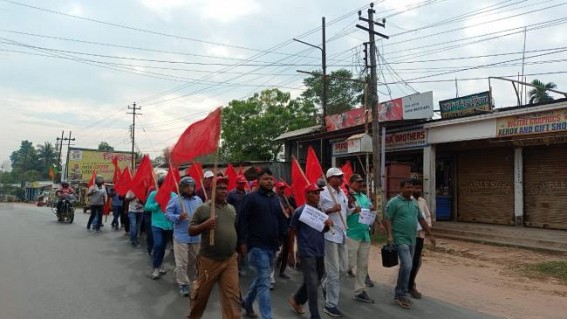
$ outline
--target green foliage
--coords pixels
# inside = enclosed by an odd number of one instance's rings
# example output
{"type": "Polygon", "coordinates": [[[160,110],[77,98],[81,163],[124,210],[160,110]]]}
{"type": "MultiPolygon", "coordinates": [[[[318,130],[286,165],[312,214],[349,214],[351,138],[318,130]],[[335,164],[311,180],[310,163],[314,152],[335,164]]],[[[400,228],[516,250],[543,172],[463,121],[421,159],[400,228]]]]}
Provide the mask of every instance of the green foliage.
{"type": "Polygon", "coordinates": [[[98,146],[98,150],[101,151],[114,151],[114,147],[110,146],[107,142],[103,141],[101,141],[98,146]]]}
{"type": "Polygon", "coordinates": [[[247,160],[261,160],[265,161],[274,160],[282,145],[272,142],[276,137],[286,132],[314,125],[316,124],[314,116],[316,112],[313,104],[301,99],[291,99],[290,94],[274,89],[268,89],[245,100],[233,100],[223,109],[222,120],[222,144],[221,148],[223,160],[237,162],[247,160]]]}
{"type": "MultiPolygon", "coordinates": [[[[345,80],[354,78],[352,73],[345,69],[341,69],[332,72],[327,78],[327,115],[342,113],[351,109],[361,103],[364,90],[364,86],[362,83],[345,80]]],[[[320,70],[317,74],[304,79],[304,85],[308,88],[300,95],[307,101],[322,106],[323,94],[323,79],[320,70]]]]}
{"type": "Polygon", "coordinates": [[[547,93],[547,89],[556,89],[556,84],[552,82],[544,83],[538,79],[534,79],[531,83],[532,85],[537,86],[528,92],[530,97],[529,102],[531,104],[547,103],[551,102],[555,99],[547,93]]]}
{"type": "Polygon", "coordinates": [[[49,167],[56,167],[59,161],[58,154],[53,144],[48,142],[38,145],[36,149],[30,141],[25,140],[21,142],[19,150],[12,152],[10,157],[12,170],[5,178],[9,179],[11,183],[20,182],[22,179],[29,182],[45,179],[50,179],[49,174],[49,167]]]}
{"type": "Polygon", "coordinates": [[[525,274],[531,277],[536,277],[538,278],[543,277],[551,277],[559,279],[563,281],[567,282],[567,261],[547,261],[538,263],[526,265],[524,269],[525,274]]]}

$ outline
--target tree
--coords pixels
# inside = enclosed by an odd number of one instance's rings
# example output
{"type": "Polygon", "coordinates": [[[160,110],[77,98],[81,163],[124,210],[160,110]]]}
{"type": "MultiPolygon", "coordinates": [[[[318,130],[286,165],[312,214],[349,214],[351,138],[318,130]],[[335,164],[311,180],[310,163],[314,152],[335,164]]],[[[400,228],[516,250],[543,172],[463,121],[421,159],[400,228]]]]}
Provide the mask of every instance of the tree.
{"type": "MultiPolygon", "coordinates": [[[[344,79],[353,79],[352,73],[345,69],[340,69],[332,72],[327,78],[327,115],[342,113],[351,109],[361,103],[361,97],[364,92],[364,85],[359,82],[350,81],[344,79]]],[[[304,79],[304,84],[307,88],[301,95],[305,100],[313,103],[322,106],[323,94],[323,81],[322,72],[318,71],[317,74],[304,79]]]]}
{"type": "Polygon", "coordinates": [[[37,169],[41,173],[42,177],[48,177],[48,173],[49,167],[59,167],[59,160],[57,151],[55,149],[54,145],[49,142],[44,142],[44,144],[36,145],[37,158],[39,166],[37,169]]]}
{"type": "Polygon", "coordinates": [[[274,89],[269,89],[256,94],[246,100],[233,100],[223,110],[222,119],[221,150],[224,160],[236,162],[247,160],[261,160],[265,161],[274,160],[281,148],[281,144],[272,142],[276,137],[286,132],[314,125],[316,124],[314,117],[315,109],[312,103],[307,102],[303,99],[291,99],[290,94],[274,89]]]}
{"type": "Polygon", "coordinates": [[[547,103],[551,102],[555,99],[547,93],[547,90],[556,88],[556,84],[552,82],[544,83],[537,79],[535,79],[530,83],[536,87],[529,91],[529,103],[532,104],[547,103]]]}
{"type": "Polygon", "coordinates": [[[39,163],[37,159],[37,153],[34,147],[32,142],[25,140],[21,142],[20,149],[16,151],[12,152],[10,156],[11,164],[13,171],[17,170],[21,173],[29,169],[36,169],[39,163]]]}
{"type": "Polygon", "coordinates": [[[98,150],[101,151],[114,151],[114,147],[110,146],[107,142],[103,141],[98,145],[98,150]]]}

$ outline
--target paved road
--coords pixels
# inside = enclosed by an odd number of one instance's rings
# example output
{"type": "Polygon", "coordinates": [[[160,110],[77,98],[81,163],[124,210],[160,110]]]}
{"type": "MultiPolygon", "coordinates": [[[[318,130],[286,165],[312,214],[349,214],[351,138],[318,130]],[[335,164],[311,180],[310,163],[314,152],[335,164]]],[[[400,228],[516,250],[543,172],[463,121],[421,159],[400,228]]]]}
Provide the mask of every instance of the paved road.
{"type": "MultiPolygon", "coordinates": [[[[99,234],[85,230],[87,215],[79,211],[73,224],[58,224],[49,208],[19,204],[15,205],[0,203],[0,319],[58,319],[119,318],[123,319],[146,318],[183,318],[188,306],[188,300],[178,296],[172,276],[173,259],[169,251],[166,257],[166,268],[170,271],[163,279],[154,281],[149,278],[150,267],[149,260],[144,248],[133,249],[122,232],[106,230],[99,234]]],[[[392,287],[380,286],[370,289],[369,294],[377,300],[377,304],[362,304],[352,300],[352,282],[347,279],[342,284],[341,307],[345,313],[345,318],[442,318],[459,319],[488,318],[492,317],[429,298],[415,302],[415,307],[410,310],[401,309],[392,302],[392,287]]],[[[278,284],[272,298],[275,318],[308,318],[308,314],[301,316],[295,315],[289,308],[286,301],[290,293],[300,284],[301,275],[291,270],[292,279],[278,284]]],[[[214,293],[204,318],[220,318],[218,298],[214,293]]],[[[247,290],[249,277],[242,281],[243,292],[247,290]]]]}

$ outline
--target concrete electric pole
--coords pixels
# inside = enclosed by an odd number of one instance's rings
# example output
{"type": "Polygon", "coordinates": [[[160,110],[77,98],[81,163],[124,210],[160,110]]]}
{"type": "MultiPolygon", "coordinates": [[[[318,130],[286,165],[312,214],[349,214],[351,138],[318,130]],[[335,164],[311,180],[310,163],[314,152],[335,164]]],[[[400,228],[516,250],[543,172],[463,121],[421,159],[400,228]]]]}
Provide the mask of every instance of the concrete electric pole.
{"type": "Polygon", "coordinates": [[[131,164],[131,169],[134,170],[135,168],[135,125],[136,115],[141,115],[141,113],[137,113],[138,110],[141,110],[141,107],[137,107],[135,102],[134,101],[133,106],[128,106],[128,109],[133,111],[129,113],[126,114],[132,114],[132,118],[131,135],[132,142],[131,149],[131,157],[132,155],[131,164]]]}

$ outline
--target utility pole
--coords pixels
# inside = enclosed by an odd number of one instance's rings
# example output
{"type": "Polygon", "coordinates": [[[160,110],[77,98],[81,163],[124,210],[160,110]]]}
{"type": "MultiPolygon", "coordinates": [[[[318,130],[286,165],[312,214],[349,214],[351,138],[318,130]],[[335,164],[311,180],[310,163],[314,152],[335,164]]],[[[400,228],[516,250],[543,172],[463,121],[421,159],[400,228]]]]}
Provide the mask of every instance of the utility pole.
{"type": "Polygon", "coordinates": [[[136,115],[143,115],[140,113],[135,112],[142,109],[140,108],[142,107],[137,107],[135,102],[133,102],[133,106],[128,106],[128,110],[132,110],[132,112],[126,114],[132,114],[131,138],[132,139],[131,152],[132,159],[131,160],[131,169],[134,170],[135,166],[135,125],[136,115]]]}
{"type": "Polygon", "coordinates": [[[381,161],[382,147],[380,131],[378,105],[377,82],[377,71],[376,54],[377,52],[375,40],[375,36],[377,35],[388,40],[389,37],[374,30],[374,26],[377,25],[385,28],[386,19],[383,19],[381,23],[374,21],[374,5],[372,2],[368,11],[368,19],[362,17],[362,11],[358,12],[359,16],[359,20],[364,21],[368,23],[368,28],[357,24],[356,27],[368,32],[369,36],[370,54],[370,71],[371,75],[369,91],[370,95],[370,104],[372,116],[373,166],[373,175],[374,189],[376,197],[376,201],[377,211],[381,212],[382,200],[383,196],[382,191],[382,176],[384,173],[381,168],[381,161]]]}
{"type": "MultiPolygon", "coordinates": [[[[321,50],[322,58],[322,78],[323,82],[322,95],[322,102],[321,100],[322,108],[322,119],[321,121],[324,133],[326,131],[326,127],[325,120],[327,114],[328,84],[327,80],[326,49],[326,26],[325,17],[322,17],[322,46],[317,46],[303,41],[295,38],[293,40],[309,46],[321,50]]],[[[326,155],[324,151],[323,138],[321,138],[320,143],[320,149],[321,163],[325,166],[326,155]]]]}
{"type": "Polygon", "coordinates": [[[61,138],[57,137],[56,140],[56,146],[58,146],[58,160],[57,169],[61,175],[62,165],[61,161],[62,153],[62,148],[64,135],[64,131],[63,129],[61,136],[61,138]]]}
{"type": "Polygon", "coordinates": [[[68,168],[70,152],[71,141],[75,141],[75,138],[72,138],[72,133],[73,132],[69,131],[69,136],[68,138],[64,138],[64,140],[68,142],[67,157],[65,168],[65,170],[64,179],[62,175],[62,180],[67,180],[68,182],[68,168]]]}

